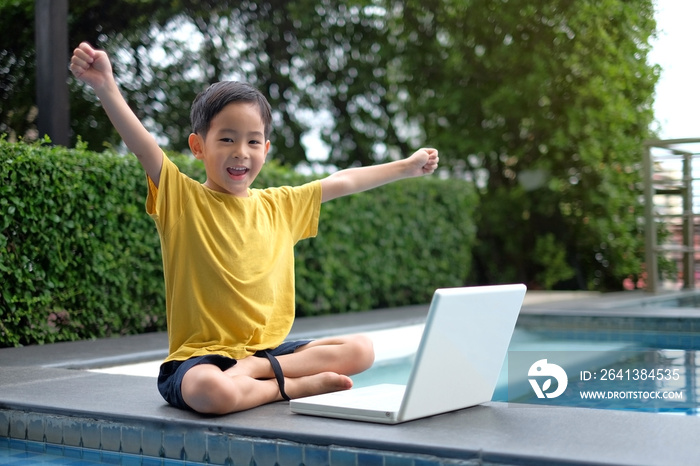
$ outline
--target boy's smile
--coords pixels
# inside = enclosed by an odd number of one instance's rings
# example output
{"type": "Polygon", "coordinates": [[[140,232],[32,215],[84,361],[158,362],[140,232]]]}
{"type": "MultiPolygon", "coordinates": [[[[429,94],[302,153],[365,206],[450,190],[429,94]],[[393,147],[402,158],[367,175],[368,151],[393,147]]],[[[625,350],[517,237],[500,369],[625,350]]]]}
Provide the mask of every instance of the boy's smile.
{"type": "Polygon", "coordinates": [[[207,175],[205,186],[215,191],[242,197],[248,197],[248,189],[259,173],[264,163],[269,147],[269,142],[264,139],[264,126],[257,103],[235,102],[229,104],[212,119],[206,137],[196,134],[190,134],[190,146],[195,157],[203,161],[207,175]]]}
{"type": "Polygon", "coordinates": [[[250,171],[248,168],[244,167],[228,167],[227,170],[232,179],[238,180],[245,176],[245,174],[249,172],[250,171]]]}

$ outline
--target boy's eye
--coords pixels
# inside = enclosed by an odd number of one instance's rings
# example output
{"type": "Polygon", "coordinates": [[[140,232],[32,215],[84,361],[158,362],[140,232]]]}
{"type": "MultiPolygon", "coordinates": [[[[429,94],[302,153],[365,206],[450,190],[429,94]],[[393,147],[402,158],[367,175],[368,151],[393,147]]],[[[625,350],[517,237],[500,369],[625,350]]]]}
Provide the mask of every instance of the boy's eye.
{"type": "Polygon", "coordinates": [[[230,143],[234,142],[232,138],[223,138],[221,139],[220,140],[220,141],[228,143],[230,143]]]}

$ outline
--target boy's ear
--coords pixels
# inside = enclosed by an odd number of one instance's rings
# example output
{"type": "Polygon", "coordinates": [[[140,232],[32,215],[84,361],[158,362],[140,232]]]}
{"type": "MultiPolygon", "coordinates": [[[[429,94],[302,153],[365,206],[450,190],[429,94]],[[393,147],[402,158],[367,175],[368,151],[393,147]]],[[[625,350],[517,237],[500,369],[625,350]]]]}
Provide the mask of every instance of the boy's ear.
{"type": "Polygon", "coordinates": [[[267,160],[268,153],[270,148],[270,140],[267,140],[265,144],[265,157],[263,162],[264,164],[267,160]]]}
{"type": "Polygon", "coordinates": [[[199,159],[203,159],[203,152],[204,142],[201,136],[195,133],[190,133],[188,140],[189,146],[195,158],[199,159]]]}

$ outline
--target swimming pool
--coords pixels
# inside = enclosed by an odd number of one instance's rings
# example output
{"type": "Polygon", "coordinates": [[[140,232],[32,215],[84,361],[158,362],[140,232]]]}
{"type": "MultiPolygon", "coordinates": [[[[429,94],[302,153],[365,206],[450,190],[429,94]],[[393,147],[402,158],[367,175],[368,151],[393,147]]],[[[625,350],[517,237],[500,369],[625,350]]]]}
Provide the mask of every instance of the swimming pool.
{"type": "MultiPolygon", "coordinates": [[[[514,337],[492,400],[510,402],[512,407],[520,407],[525,404],[637,411],[691,415],[698,415],[700,411],[700,400],[697,393],[700,382],[700,351],[682,349],[652,348],[631,343],[585,342],[544,339],[524,331],[518,331],[514,337]],[[569,377],[566,390],[555,398],[540,399],[532,388],[527,375],[527,369],[534,362],[546,359],[561,366],[569,377]]],[[[380,361],[367,371],[352,377],[357,387],[380,383],[407,383],[413,361],[413,354],[399,359],[380,361]]]]}
{"type": "Polygon", "coordinates": [[[102,464],[125,465],[139,465],[198,466],[207,464],[193,461],[182,461],[144,456],[110,451],[60,445],[54,445],[42,442],[0,438],[0,465],[30,466],[41,465],[84,466],[102,464]]]}

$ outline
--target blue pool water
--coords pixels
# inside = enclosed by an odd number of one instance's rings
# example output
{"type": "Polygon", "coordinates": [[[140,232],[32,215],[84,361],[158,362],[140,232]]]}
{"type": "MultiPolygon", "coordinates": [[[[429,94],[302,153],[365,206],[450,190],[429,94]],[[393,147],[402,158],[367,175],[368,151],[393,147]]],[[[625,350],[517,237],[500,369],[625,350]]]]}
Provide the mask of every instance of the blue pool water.
{"type": "MultiPolygon", "coordinates": [[[[608,333],[603,341],[594,331],[589,335],[579,332],[576,339],[554,336],[550,333],[516,329],[492,400],[512,403],[514,407],[524,404],[577,407],[694,415],[700,415],[700,353],[679,340],[673,340],[675,333],[654,332],[635,335],[628,332],[618,335],[608,333]],[[524,358],[533,363],[540,359],[549,358],[550,362],[556,361],[566,369],[569,384],[563,394],[555,398],[538,399],[528,380],[527,368],[514,366],[514,362],[524,358]],[[661,397],[668,396],[670,391],[677,397],[670,399],[661,397]],[[663,377],[651,377],[651,370],[663,377]]],[[[370,370],[352,377],[356,388],[381,383],[407,384],[415,353],[401,357],[378,361],[370,370]]]]}
{"type": "Polygon", "coordinates": [[[182,461],[128,454],[124,453],[56,445],[30,441],[0,438],[0,465],[26,466],[45,465],[57,465],[82,466],[104,464],[131,466],[199,466],[205,463],[182,461]]]}
{"type": "Polygon", "coordinates": [[[700,400],[697,393],[700,381],[700,352],[692,350],[647,348],[618,352],[615,359],[601,364],[593,364],[569,374],[568,386],[562,395],[556,398],[544,400],[538,399],[532,390],[522,392],[508,400],[515,403],[544,404],[548,405],[636,411],[685,415],[700,415],[700,400]]]}

